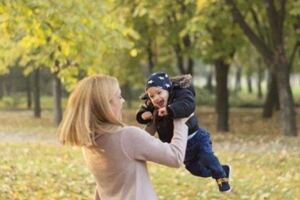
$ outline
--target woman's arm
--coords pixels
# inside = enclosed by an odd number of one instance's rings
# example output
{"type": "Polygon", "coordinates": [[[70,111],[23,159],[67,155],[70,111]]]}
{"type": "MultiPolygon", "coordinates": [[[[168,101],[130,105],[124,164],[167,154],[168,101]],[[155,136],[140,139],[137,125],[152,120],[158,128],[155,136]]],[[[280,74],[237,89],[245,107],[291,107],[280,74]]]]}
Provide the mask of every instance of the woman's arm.
{"type": "Polygon", "coordinates": [[[97,187],[95,193],[95,198],[93,199],[97,200],[101,200],[98,192],[97,187]]]}
{"type": "Polygon", "coordinates": [[[129,159],[133,159],[147,161],[151,161],[172,167],[180,167],[184,160],[187,140],[187,135],[188,129],[185,123],[188,119],[186,118],[174,120],[174,135],[170,143],[163,143],[158,139],[147,134],[146,135],[144,130],[134,127],[129,127],[127,131],[128,133],[122,135],[122,147],[124,151],[127,155],[129,159]]]}

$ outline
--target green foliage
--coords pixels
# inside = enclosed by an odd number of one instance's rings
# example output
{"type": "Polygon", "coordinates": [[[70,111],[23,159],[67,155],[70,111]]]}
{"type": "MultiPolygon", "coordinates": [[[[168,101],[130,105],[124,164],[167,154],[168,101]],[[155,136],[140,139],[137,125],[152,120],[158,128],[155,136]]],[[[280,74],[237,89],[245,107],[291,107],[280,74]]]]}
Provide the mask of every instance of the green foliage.
{"type": "Polygon", "coordinates": [[[91,68],[101,68],[105,69],[115,67],[108,64],[116,58],[107,61],[108,55],[114,54],[120,50],[129,48],[133,45],[126,38],[130,33],[130,28],[124,26],[124,20],[118,12],[111,12],[114,5],[113,1],[100,2],[96,1],[90,2],[77,0],[53,1],[19,0],[17,1],[2,1],[0,9],[0,16],[6,20],[2,21],[0,31],[5,34],[4,40],[7,44],[4,50],[6,54],[1,54],[1,58],[4,66],[8,66],[11,61],[21,57],[21,63],[24,68],[24,73],[28,74],[38,67],[45,67],[50,68],[53,73],[58,75],[66,85],[72,87],[77,80],[80,71],[87,71],[91,68]],[[13,55],[8,53],[14,51],[13,55]]]}
{"type": "Polygon", "coordinates": [[[150,71],[163,70],[171,74],[178,72],[177,66],[175,66],[176,59],[175,50],[177,48],[177,56],[193,57],[194,43],[194,35],[189,35],[189,33],[184,31],[188,21],[190,21],[196,10],[196,5],[194,1],[165,1],[157,3],[147,0],[140,1],[123,1],[124,10],[127,10],[127,24],[131,25],[139,36],[133,39],[134,45],[134,49],[138,53],[132,58],[136,60],[138,59],[143,67],[146,74],[150,71]],[[149,58],[151,54],[154,69],[150,69],[149,58]],[[184,41],[188,36],[191,41],[187,45],[184,41]]]}
{"type": "Polygon", "coordinates": [[[196,55],[202,58],[203,61],[207,63],[214,63],[215,60],[220,59],[224,59],[230,63],[232,55],[234,54],[236,50],[244,45],[244,39],[241,32],[230,17],[230,13],[227,7],[225,6],[223,1],[218,1],[210,0],[208,1],[198,1],[198,10],[197,14],[193,16],[193,18],[187,25],[186,31],[191,32],[195,32],[199,39],[196,45],[196,55]]]}
{"type": "Polygon", "coordinates": [[[296,1],[292,2],[292,5],[290,10],[290,14],[294,15],[295,16],[299,16],[300,14],[300,1],[296,1]]]}
{"type": "MultiPolygon", "coordinates": [[[[237,7],[240,11],[251,30],[259,39],[255,43],[251,42],[255,45],[257,51],[259,51],[260,56],[263,56],[266,60],[266,52],[268,52],[275,55],[278,47],[275,46],[276,40],[272,29],[270,23],[269,16],[267,12],[268,3],[264,1],[255,0],[250,2],[244,1],[235,1],[237,7]]],[[[287,1],[281,4],[277,1],[273,1],[276,12],[278,12],[280,18],[282,17],[283,22],[282,27],[277,27],[283,30],[277,30],[278,32],[282,32],[282,38],[284,45],[285,50],[284,51],[288,60],[286,61],[290,62],[290,58],[293,51],[295,45],[299,37],[298,29],[299,19],[299,15],[296,14],[299,9],[299,1],[287,1]],[[280,6],[285,5],[283,10],[280,6]]],[[[250,54],[252,58],[252,51],[250,47],[246,47],[248,50],[241,52],[239,56],[242,62],[248,63],[250,54]]],[[[255,50],[253,57],[257,57],[255,50]]],[[[249,44],[246,45],[249,46],[249,44]]]]}
{"type": "MultiPolygon", "coordinates": [[[[14,1],[4,0],[0,2],[0,74],[8,73],[12,64],[18,59],[26,75],[30,74],[35,68],[46,67],[54,74],[60,77],[67,89],[71,91],[78,79],[92,74],[103,73],[117,76],[122,84],[128,83],[135,88],[143,86],[144,77],[149,71],[149,52],[151,51],[154,64],[154,70],[164,70],[172,75],[179,74],[176,65],[176,56],[212,63],[215,59],[223,58],[228,62],[232,63],[231,57],[234,51],[237,55],[234,60],[243,66],[253,66],[258,54],[250,48],[241,30],[234,24],[227,6],[221,1],[212,0],[184,1],[155,1],[151,0],[131,1],[126,0],[96,1],[65,0],[59,1],[21,0],[14,1]],[[190,44],[186,44],[186,38],[190,38],[190,44]]],[[[269,35],[266,14],[263,8],[263,1],[256,0],[251,2],[245,1],[237,1],[248,22],[267,44],[272,45],[269,35]],[[260,24],[257,25],[251,13],[252,11],[256,12],[260,24]]],[[[285,32],[287,40],[287,53],[291,53],[294,43],[298,37],[294,33],[294,26],[297,22],[299,10],[299,1],[294,1],[287,4],[287,16],[285,26],[285,32]]],[[[195,62],[195,67],[202,67],[195,62]]]]}

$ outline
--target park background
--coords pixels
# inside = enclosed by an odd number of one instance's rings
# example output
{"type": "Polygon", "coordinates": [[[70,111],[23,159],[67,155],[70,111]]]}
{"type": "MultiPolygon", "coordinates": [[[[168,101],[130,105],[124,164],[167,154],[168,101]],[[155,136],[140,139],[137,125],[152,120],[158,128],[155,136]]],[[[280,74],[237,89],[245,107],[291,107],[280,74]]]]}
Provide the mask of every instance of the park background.
{"type": "Polygon", "coordinates": [[[57,140],[56,133],[68,96],[77,82],[84,77],[95,74],[108,74],[118,77],[125,98],[124,119],[128,124],[138,125],[135,120],[135,113],[141,103],[138,98],[141,93],[147,76],[154,71],[164,71],[173,76],[183,74],[192,74],[197,96],[197,115],[201,124],[211,132],[215,152],[223,163],[229,163],[233,168],[232,184],[233,190],[228,194],[220,194],[213,179],[196,178],[183,169],[173,169],[149,163],[150,176],[160,200],[232,199],[273,200],[292,199],[300,199],[300,141],[299,137],[300,71],[300,0],[254,0],[250,1],[236,0],[167,0],[163,1],[151,0],[109,0],[105,1],[69,0],[0,0],[0,191],[0,200],[68,200],[72,199],[85,200],[93,198],[95,183],[84,163],[80,148],[60,145],[57,140]]]}

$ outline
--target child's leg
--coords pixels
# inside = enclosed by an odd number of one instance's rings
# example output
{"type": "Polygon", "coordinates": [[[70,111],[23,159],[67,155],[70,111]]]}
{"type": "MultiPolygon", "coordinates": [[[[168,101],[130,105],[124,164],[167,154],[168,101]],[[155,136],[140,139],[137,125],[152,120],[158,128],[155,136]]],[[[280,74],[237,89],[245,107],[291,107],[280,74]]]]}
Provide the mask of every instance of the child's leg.
{"type": "Polygon", "coordinates": [[[192,174],[196,176],[205,177],[212,177],[211,170],[209,169],[199,161],[198,155],[199,153],[199,141],[196,141],[199,139],[195,136],[199,133],[196,133],[196,135],[194,135],[194,137],[188,140],[187,145],[184,163],[187,170],[192,174]]]}
{"type": "Polygon", "coordinates": [[[214,154],[212,148],[212,144],[209,133],[204,130],[200,130],[198,136],[198,137],[202,138],[198,140],[201,142],[199,144],[199,152],[198,157],[200,162],[208,168],[211,172],[213,178],[216,179],[219,189],[220,192],[229,192],[231,189],[228,178],[230,173],[230,167],[226,165],[227,166],[222,166],[220,163],[218,159],[214,154]],[[224,170],[227,169],[226,171],[224,170]]]}
{"type": "Polygon", "coordinates": [[[226,174],[223,168],[218,159],[214,154],[212,148],[212,144],[210,136],[208,132],[203,129],[199,129],[198,135],[199,139],[198,138],[199,144],[198,142],[199,149],[197,157],[198,157],[198,162],[199,162],[211,171],[211,176],[216,179],[225,177],[227,175],[226,174]]]}
{"type": "Polygon", "coordinates": [[[211,173],[211,177],[215,179],[222,178],[226,176],[226,174],[223,168],[218,159],[213,153],[209,153],[205,152],[206,153],[201,153],[199,156],[199,161],[197,162],[203,163],[203,164],[211,173]]]}
{"type": "Polygon", "coordinates": [[[192,161],[185,164],[186,169],[192,174],[196,176],[205,177],[211,177],[212,175],[211,170],[204,165],[200,162],[198,161],[200,160],[196,159],[192,161]]]}

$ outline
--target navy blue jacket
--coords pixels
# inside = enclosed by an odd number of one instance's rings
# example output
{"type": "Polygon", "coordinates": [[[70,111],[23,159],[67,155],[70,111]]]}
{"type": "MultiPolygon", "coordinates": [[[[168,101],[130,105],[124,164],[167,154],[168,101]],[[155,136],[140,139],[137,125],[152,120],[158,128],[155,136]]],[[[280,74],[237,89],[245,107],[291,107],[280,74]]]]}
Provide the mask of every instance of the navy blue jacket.
{"type": "MultiPolygon", "coordinates": [[[[168,115],[163,117],[158,116],[152,104],[148,98],[145,102],[145,105],[141,106],[141,107],[137,113],[136,118],[137,121],[142,124],[148,124],[153,120],[143,120],[141,116],[144,112],[149,111],[156,114],[154,118],[156,126],[156,129],[158,133],[159,139],[164,142],[170,142],[173,136],[173,119],[187,117],[191,115],[195,110],[196,105],[195,104],[195,92],[192,86],[185,88],[180,87],[175,85],[170,89],[169,94],[167,110],[168,110],[168,115]]],[[[198,121],[196,115],[193,115],[186,123],[188,127],[188,133],[189,135],[193,133],[198,130],[199,126],[198,125],[198,121]]]]}

